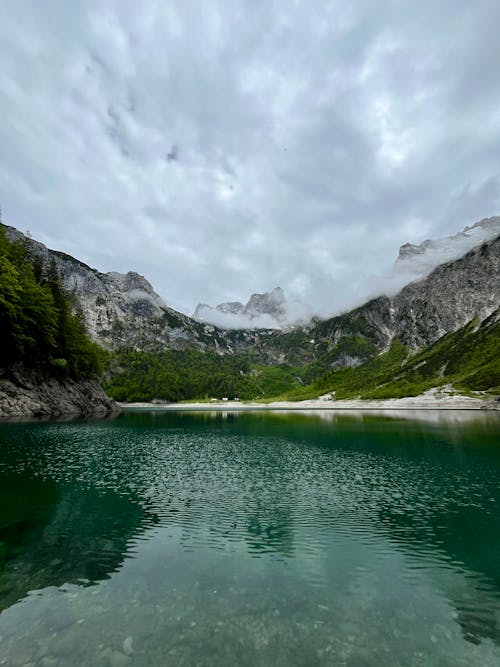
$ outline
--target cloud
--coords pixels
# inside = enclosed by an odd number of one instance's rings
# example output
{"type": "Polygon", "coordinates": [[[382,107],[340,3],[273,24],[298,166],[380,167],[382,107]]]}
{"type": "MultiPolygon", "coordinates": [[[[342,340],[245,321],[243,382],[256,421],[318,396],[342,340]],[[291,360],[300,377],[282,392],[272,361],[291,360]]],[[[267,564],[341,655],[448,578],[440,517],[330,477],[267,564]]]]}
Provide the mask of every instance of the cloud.
{"type": "Polygon", "coordinates": [[[0,100],[2,104],[0,194],[4,220],[57,249],[63,250],[102,270],[135,271],[145,275],[170,305],[190,313],[198,302],[219,303],[282,285],[288,297],[309,304],[316,313],[327,314],[360,302],[370,294],[374,275],[389,274],[400,244],[448,234],[500,210],[500,93],[497,82],[500,57],[495,30],[500,21],[500,5],[492,0],[406,3],[360,1],[354,3],[224,2],[112,2],[60,3],[23,0],[0,7],[0,100]]]}
{"type": "Polygon", "coordinates": [[[215,309],[203,308],[198,311],[200,320],[224,329],[281,329],[282,327],[275,318],[265,313],[255,317],[251,317],[242,313],[238,314],[221,312],[215,309]]]}
{"type": "Polygon", "coordinates": [[[215,308],[205,304],[199,304],[192,317],[225,329],[287,329],[291,326],[308,324],[314,315],[314,310],[306,304],[297,300],[287,301],[286,296],[284,301],[280,303],[276,311],[272,313],[258,312],[250,312],[239,302],[239,312],[233,309],[229,310],[222,307],[236,304],[221,304],[215,308]]]}

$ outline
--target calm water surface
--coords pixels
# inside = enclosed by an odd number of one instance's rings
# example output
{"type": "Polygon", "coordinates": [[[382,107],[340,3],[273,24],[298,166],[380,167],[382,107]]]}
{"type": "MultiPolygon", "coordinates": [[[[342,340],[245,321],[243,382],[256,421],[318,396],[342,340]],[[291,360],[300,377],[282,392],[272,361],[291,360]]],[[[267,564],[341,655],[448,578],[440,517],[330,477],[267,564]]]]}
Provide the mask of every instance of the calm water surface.
{"type": "Polygon", "coordinates": [[[500,418],[496,415],[465,413],[414,413],[412,417],[326,413],[142,413],[124,413],[110,421],[59,423],[0,424],[0,665],[15,666],[235,665],[464,666],[500,666],[500,418]]]}

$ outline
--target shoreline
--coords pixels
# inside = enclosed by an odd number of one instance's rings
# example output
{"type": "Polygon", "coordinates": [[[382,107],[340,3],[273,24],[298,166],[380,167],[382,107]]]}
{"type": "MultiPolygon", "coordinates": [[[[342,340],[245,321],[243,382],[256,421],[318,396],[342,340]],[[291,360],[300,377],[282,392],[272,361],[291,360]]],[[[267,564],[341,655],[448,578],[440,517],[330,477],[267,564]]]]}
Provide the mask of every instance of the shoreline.
{"type": "Polygon", "coordinates": [[[394,399],[366,400],[358,399],[345,400],[315,399],[300,401],[277,401],[269,403],[260,403],[249,401],[231,401],[175,403],[156,403],[150,402],[118,403],[123,410],[148,409],[155,411],[279,411],[342,410],[458,410],[490,411],[495,412],[500,410],[500,401],[491,398],[485,399],[463,396],[446,396],[427,393],[419,396],[394,399]]]}

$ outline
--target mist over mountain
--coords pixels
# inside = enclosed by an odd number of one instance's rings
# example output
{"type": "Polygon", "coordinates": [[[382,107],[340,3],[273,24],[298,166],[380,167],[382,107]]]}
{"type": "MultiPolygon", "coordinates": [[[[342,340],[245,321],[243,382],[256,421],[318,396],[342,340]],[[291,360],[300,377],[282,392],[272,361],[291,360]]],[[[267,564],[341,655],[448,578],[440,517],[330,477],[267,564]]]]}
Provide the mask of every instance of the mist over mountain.
{"type": "Polygon", "coordinates": [[[285,329],[297,324],[305,324],[311,320],[313,313],[311,308],[297,300],[288,301],[283,290],[278,286],[269,292],[252,294],[246,304],[239,302],[227,302],[218,304],[215,308],[207,304],[199,303],[193,314],[194,319],[206,322],[225,329],[285,329]]]}
{"type": "Polygon", "coordinates": [[[407,243],[401,246],[395,268],[396,274],[401,275],[404,280],[412,280],[416,278],[425,276],[440,264],[457,259],[462,256],[474,247],[499,235],[500,231],[500,215],[483,219],[455,234],[444,238],[436,239],[428,239],[419,244],[407,243]]]}
{"type": "MultiPolygon", "coordinates": [[[[246,328],[224,327],[189,317],[168,306],[145,277],[132,271],[101,273],[67,254],[52,250],[11,227],[5,227],[7,237],[19,242],[28,258],[42,257],[44,265],[54,264],[60,275],[74,313],[79,313],[91,338],[111,353],[111,364],[107,372],[111,395],[119,400],[144,400],[166,397],[170,400],[209,395],[274,396],[283,391],[319,381],[315,392],[323,393],[322,375],[342,370],[362,368],[383,359],[384,373],[391,388],[383,391],[399,395],[426,389],[445,382],[444,368],[451,381],[461,382],[463,387],[478,390],[495,388],[500,381],[498,332],[500,313],[500,235],[477,245],[457,259],[441,263],[427,275],[406,285],[395,294],[380,291],[376,297],[332,317],[307,319],[303,324],[291,326],[286,323],[294,303],[288,301],[282,289],[253,294],[245,305],[240,302],[221,303],[217,308],[200,305],[197,316],[204,313],[238,323],[251,323],[246,328]],[[408,370],[408,385],[398,383],[398,372],[416,354],[423,354],[422,362],[426,363],[425,350],[437,345],[433,353],[435,360],[422,377],[421,362],[408,370]],[[445,355],[441,352],[440,341],[450,335],[455,337],[448,342],[445,355]],[[266,328],[257,328],[263,322],[272,323],[266,328]]],[[[433,261],[440,261],[453,243],[456,252],[495,229],[495,223],[483,222],[448,240],[423,244],[401,252],[408,262],[425,255],[429,246],[434,252],[433,261]]],[[[376,372],[359,377],[361,391],[368,380],[372,390],[380,392],[376,372]]]]}
{"type": "Polygon", "coordinates": [[[357,279],[327,283],[321,280],[311,286],[302,299],[297,296],[287,297],[289,289],[276,288],[270,292],[252,295],[246,304],[239,301],[223,302],[214,307],[205,303],[199,303],[193,314],[193,318],[226,329],[286,329],[295,326],[303,326],[314,318],[327,319],[360,306],[369,300],[383,295],[393,297],[406,285],[428,275],[441,264],[458,259],[478,245],[500,235],[500,216],[493,216],[479,221],[450,236],[438,239],[428,239],[419,244],[406,243],[401,246],[396,261],[386,273],[371,272],[369,266],[360,266],[357,279]]]}
{"type": "Polygon", "coordinates": [[[416,349],[463,325],[475,316],[486,317],[498,306],[499,295],[498,238],[487,252],[478,253],[478,248],[490,248],[489,243],[476,245],[459,259],[441,263],[424,278],[409,283],[409,270],[398,274],[400,265],[414,267],[413,271],[424,271],[451,253],[457,253],[496,231],[499,218],[491,218],[447,239],[410,247],[404,246],[392,278],[383,283],[372,280],[373,298],[331,317],[311,317],[313,310],[286,298],[283,288],[277,287],[270,292],[252,294],[246,304],[238,302],[221,303],[215,309],[200,303],[194,319],[173,309],[156,293],[147,279],[134,272],[123,274],[115,272],[101,273],[69,255],[51,250],[12,227],[5,227],[8,238],[22,242],[30,253],[41,255],[45,262],[53,259],[71,298],[82,314],[91,339],[109,349],[131,348],[136,350],[193,349],[228,354],[250,349],[267,363],[308,362],[334,347],[336,363],[347,365],[361,363],[364,357],[384,348],[397,336],[416,349]],[[367,337],[372,341],[368,347],[363,344],[360,357],[358,342],[367,337]],[[304,319],[293,327],[289,323],[300,321],[299,316],[304,319]]]}
{"type": "MultiPolygon", "coordinates": [[[[132,346],[138,349],[183,349],[193,347],[203,350],[214,350],[224,354],[253,345],[268,359],[278,359],[281,353],[274,350],[275,336],[268,337],[273,330],[278,335],[294,328],[305,331],[315,327],[314,321],[332,321],[355,309],[364,308],[368,301],[382,297],[394,300],[405,286],[430,274],[434,269],[462,256],[485,240],[500,235],[500,216],[484,219],[448,238],[433,241],[428,240],[419,245],[403,244],[391,275],[384,277],[372,276],[361,285],[355,298],[353,285],[347,284],[344,290],[335,290],[333,285],[320,285],[318,290],[325,304],[324,310],[296,299],[289,299],[280,286],[268,292],[252,294],[245,304],[238,301],[221,303],[214,307],[204,304],[199,304],[192,318],[169,306],[155,290],[146,278],[133,271],[125,273],[111,272],[103,273],[64,253],[47,249],[45,245],[28,237],[13,227],[5,227],[8,237],[29,246],[30,252],[41,255],[45,262],[54,259],[66,288],[83,313],[87,329],[92,339],[110,349],[132,346]],[[344,299],[345,307],[338,306],[344,299]]],[[[465,317],[474,311],[468,305],[465,317]]],[[[460,282],[458,278],[455,289],[460,291],[460,282]]],[[[464,297],[467,292],[465,288],[461,291],[464,297]]]]}
{"type": "Polygon", "coordinates": [[[414,281],[424,278],[441,265],[458,259],[482,243],[495,238],[500,234],[500,216],[493,216],[481,220],[450,236],[438,239],[427,239],[419,244],[405,243],[400,247],[398,256],[390,269],[384,273],[370,273],[369,268],[361,267],[359,278],[354,282],[348,282],[340,289],[334,289],[333,284],[326,290],[324,284],[318,287],[317,304],[313,309],[315,315],[321,319],[326,319],[362,305],[367,301],[383,295],[390,297],[397,295],[404,287],[414,281]]]}

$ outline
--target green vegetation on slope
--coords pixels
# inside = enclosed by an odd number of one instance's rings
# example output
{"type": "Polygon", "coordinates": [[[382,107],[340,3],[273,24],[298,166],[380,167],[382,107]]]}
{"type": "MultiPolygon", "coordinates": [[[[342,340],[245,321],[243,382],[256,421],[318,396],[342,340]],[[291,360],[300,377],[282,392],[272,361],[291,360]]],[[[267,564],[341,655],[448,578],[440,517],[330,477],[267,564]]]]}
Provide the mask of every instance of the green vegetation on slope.
{"type": "Polygon", "coordinates": [[[220,356],[215,353],[190,350],[169,350],[161,353],[124,351],[115,354],[110,365],[105,389],[114,399],[122,401],[149,401],[155,399],[170,401],[176,401],[199,398],[224,397],[248,399],[270,397],[301,385],[296,376],[296,369],[286,365],[274,366],[253,365],[245,355],[230,355],[220,356]]]}
{"type": "Polygon", "coordinates": [[[88,378],[102,373],[103,351],[86,337],[81,318],[72,315],[54,263],[47,267],[39,256],[31,256],[23,243],[11,243],[6,237],[4,227],[0,225],[0,368],[5,368],[14,363],[21,363],[30,368],[35,368],[57,377],[88,378]]]}
{"type": "Polygon", "coordinates": [[[355,368],[347,368],[323,374],[308,386],[286,393],[284,397],[290,400],[298,400],[315,397],[324,393],[335,392],[336,399],[348,399],[358,397],[365,399],[394,398],[417,395],[433,387],[452,384],[455,389],[462,392],[479,391],[500,392],[500,333],[499,310],[478,326],[474,320],[461,329],[445,336],[435,343],[413,355],[400,341],[394,340],[390,350],[355,368]]]}
{"type": "MultiPolygon", "coordinates": [[[[285,364],[270,366],[256,364],[251,356],[239,355],[220,356],[214,353],[195,351],[167,351],[160,354],[149,352],[121,352],[114,355],[108,374],[107,391],[113,398],[123,401],[149,401],[153,399],[172,401],[221,397],[268,400],[276,397],[289,400],[303,400],[334,391],[337,399],[361,397],[368,399],[414,396],[432,387],[451,383],[458,391],[500,391],[500,326],[497,312],[478,327],[474,321],[456,332],[448,335],[416,354],[412,354],[399,340],[395,340],[387,352],[375,356],[359,366],[324,372],[332,355],[336,355],[336,346],[319,361],[305,366],[295,367],[285,364]]],[[[356,344],[357,352],[366,345],[373,352],[372,346],[360,339],[356,344]]]]}

